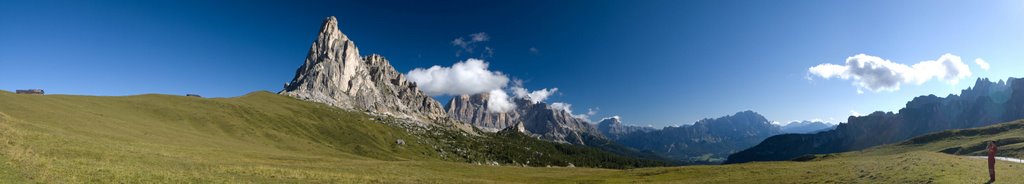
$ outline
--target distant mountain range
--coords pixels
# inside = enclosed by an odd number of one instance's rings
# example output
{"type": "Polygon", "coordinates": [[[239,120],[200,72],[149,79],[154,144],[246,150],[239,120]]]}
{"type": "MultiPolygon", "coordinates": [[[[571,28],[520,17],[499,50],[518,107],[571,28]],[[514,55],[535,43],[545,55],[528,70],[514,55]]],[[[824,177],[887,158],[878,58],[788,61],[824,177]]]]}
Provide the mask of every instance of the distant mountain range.
{"type": "Polygon", "coordinates": [[[740,163],[754,161],[764,161],[787,160],[808,154],[822,154],[858,150],[873,146],[898,142],[916,136],[939,131],[977,127],[1024,118],[1024,80],[1013,78],[1004,81],[993,82],[987,79],[978,79],[973,87],[964,90],[958,95],[950,95],[944,98],[933,95],[915,97],[896,113],[888,112],[875,112],[865,116],[849,117],[848,123],[840,124],[833,130],[810,134],[787,134],[770,137],[754,147],[729,156],[727,163],[740,163]]]}
{"type": "MultiPolygon", "coordinates": [[[[691,125],[658,129],[647,127],[624,125],[618,116],[605,118],[595,126],[582,119],[575,118],[567,112],[550,108],[545,102],[534,102],[524,99],[514,99],[517,108],[508,112],[492,112],[487,110],[488,92],[474,95],[463,95],[452,98],[444,109],[453,118],[470,124],[485,131],[492,132],[507,130],[517,131],[541,139],[556,142],[585,145],[598,143],[605,144],[608,140],[641,151],[648,151],[675,160],[705,163],[722,162],[727,155],[755,145],[769,136],[785,133],[780,126],[773,124],[761,115],[752,111],[739,112],[733,115],[712,119],[700,120],[691,125]]],[[[819,122],[797,122],[788,127],[791,131],[806,132],[827,129],[830,125],[819,122]]]]}
{"type": "Polygon", "coordinates": [[[691,125],[658,129],[647,127],[624,125],[618,116],[605,118],[594,126],[585,120],[576,118],[567,112],[552,108],[544,102],[534,102],[524,99],[512,99],[517,108],[508,112],[492,112],[487,110],[488,92],[474,95],[461,95],[452,98],[445,107],[447,114],[453,118],[470,124],[479,129],[489,132],[495,132],[505,130],[520,132],[533,137],[554,142],[584,145],[599,143],[604,145],[608,140],[640,151],[648,151],[674,160],[689,161],[686,163],[721,163],[728,155],[753,146],[770,136],[786,133],[804,133],[827,130],[835,126],[820,122],[803,121],[790,123],[785,126],[775,125],[758,113],[751,111],[739,112],[733,115],[712,119],[700,120],[691,125]]]}
{"type": "Polygon", "coordinates": [[[780,127],[783,133],[815,133],[821,131],[825,131],[833,129],[837,125],[834,125],[819,121],[808,121],[795,121],[787,124],[780,127]]]}
{"type": "Polygon", "coordinates": [[[613,138],[617,142],[623,145],[641,150],[647,150],[677,160],[713,162],[720,162],[727,155],[753,146],[770,136],[783,133],[780,127],[773,124],[760,114],[752,111],[742,111],[732,115],[711,119],[705,119],[698,121],[691,125],[686,125],[675,127],[666,127],[654,130],[636,127],[630,128],[618,126],[618,118],[607,119],[599,124],[600,129],[609,137],[613,138]]]}

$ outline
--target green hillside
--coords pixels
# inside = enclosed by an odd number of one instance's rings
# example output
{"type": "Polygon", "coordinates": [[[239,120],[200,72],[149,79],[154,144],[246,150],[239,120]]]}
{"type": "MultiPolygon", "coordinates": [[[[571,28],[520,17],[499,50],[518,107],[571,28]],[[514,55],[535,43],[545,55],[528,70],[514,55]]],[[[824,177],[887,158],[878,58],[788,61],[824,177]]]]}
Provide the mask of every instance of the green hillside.
{"type": "Polygon", "coordinates": [[[995,142],[999,147],[998,156],[1020,158],[1024,158],[1024,119],[1012,122],[999,124],[976,128],[946,131],[919,136],[899,144],[889,145],[877,147],[866,152],[884,153],[913,150],[930,151],[959,155],[982,156],[988,155],[986,149],[988,142],[995,142]]]}
{"type": "MultiPolygon", "coordinates": [[[[218,183],[332,183],[341,182],[434,183],[603,183],[829,183],[979,183],[986,180],[985,161],[941,153],[955,147],[963,147],[956,154],[977,155],[974,146],[987,140],[1011,141],[1002,147],[1006,156],[1020,155],[1020,142],[1011,143],[1017,137],[1024,137],[1020,122],[960,131],[949,135],[925,136],[903,144],[883,146],[863,151],[818,156],[804,162],[789,161],[713,166],[660,167],[621,170],[588,168],[546,167],[567,165],[618,168],[660,165],[657,161],[627,158],[590,148],[543,142],[516,134],[503,133],[469,136],[434,126],[417,128],[391,120],[302,101],[266,92],[258,92],[235,98],[211,99],[164,95],[147,95],[115,97],[56,95],[17,95],[0,90],[0,181],[7,183],[181,183],[185,182],[218,183]],[[489,166],[489,161],[504,163],[500,166],[489,166]],[[404,140],[406,145],[395,144],[398,139],[404,140]],[[511,166],[524,164],[541,167],[511,166]]],[[[1000,181],[1024,181],[1024,164],[999,162],[1000,181]]]]}
{"type": "Polygon", "coordinates": [[[0,141],[6,142],[2,147],[2,155],[8,162],[2,167],[4,176],[42,181],[90,181],[94,179],[121,181],[171,180],[176,181],[247,180],[267,181],[263,176],[287,181],[289,177],[274,175],[279,172],[310,177],[326,172],[336,174],[322,177],[338,179],[350,174],[365,177],[370,170],[357,167],[352,172],[320,169],[363,162],[373,165],[391,165],[395,162],[410,161],[438,162],[445,161],[486,164],[491,163],[540,166],[563,166],[571,164],[578,166],[621,168],[666,165],[662,162],[624,157],[592,148],[546,142],[511,133],[470,136],[454,130],[432,126],[419,126],[303,101],[267,92],[257,92],[235,98],[210,99],[165,95],[145,95],[118,97],[55,95],[19,95],[0,91],[0,141]]]}

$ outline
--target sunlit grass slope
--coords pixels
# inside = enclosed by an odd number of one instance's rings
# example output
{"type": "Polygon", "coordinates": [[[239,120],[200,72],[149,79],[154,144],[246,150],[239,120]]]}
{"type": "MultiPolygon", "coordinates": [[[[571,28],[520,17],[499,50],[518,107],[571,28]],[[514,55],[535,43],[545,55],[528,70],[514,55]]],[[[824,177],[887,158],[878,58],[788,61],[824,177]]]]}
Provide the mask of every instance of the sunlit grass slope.
{"type": "MultiPolygon", "coordinates": [[[[119,97],[76,96],[70,95],[19,95],[0,91],[0,144],[0,155],[6,162],[0,166],[0,176],[45,182],[82,181],[257,181],[276,182],[281,181],[394,180],[398,177],[451,179],[443,174],[434,174],[412,167],[426,163],[455,164],[443,161],[465,162],[486,164],[495,161],[503,165],[513,163],[541,166],[550,165],[557,166],[570,164],[609,167],[630,167],[660,164],[655,161],[627,158],[590,148],[552,143],[510,134],[488,134],[484,136],[469,136],[441,128],[412,128],[389,122],[393,120],[344,110],[266,92],[257,92],[235,98],[210,99],[165,95],[146,95],[119,97]],[[404,145],[395,144],[400,139],[405,141],[404,145]]],[[[446,171],[454,167],[445,165],[437,168],[446,171]]]]}
{"type": "Polygon", "coordinates": [[[422,160],[436,157],[432,149],[423,144],[412,143],[399,147],[393,142],[398,139],[415,140],[398,128],[378,123],[371,123],[371,117],[358,113],[347,112],[321,105],[303,102],[265,92],[259,92],[233,99],[208,99],[162,95],[146,95],[122,97],[100,97],[49,95],[45,96],[0,94],[0,137],[3,141],[3,156],[27,178],[43,181],[54,180],[106,179],[127,180],[143,179],[192,180],[221,179],[240,180],[301,166],[318,166],[326,161],[349,160],[422,160]]]}
{"type": "Polygon", "coordinates": [[[915,150],[936,151],[951,154],[964,155],[983,156],[987,154],[986,150],[988,142],[995,142],[999,147],[998,156],[1024,158],[1024,119],[1012,122],[999,124],[976,128],[945,131],[921,136],[914,138],[899,144],[890,145],[877,147],[875,152],[883,153],[897,151],[915,150]]]}
{"type": "MultiPolygon", "coordinates": [[[[491,166],[442,160],[430,141],[361,113],[344,111],[265,92],[258,92],[236,98],[209,99],[163,95],[147,95],[120,97],[102,97],[55,95],[17,95],[0,90],[0,182],[9,183],[181,183],[185,182],[242,183],[358,183],[375,182],[398,183],[636,183],[905,183],[980,183],[987,179],[984,160],[965,158],[939,152],[957,146],[969,147],[985,140],[1019,137],[1020,128],[1007,128],[1019,134],[987,134],[969,138],[944,138],[912,144],[885,146],[864,151],[821,156],[806,162],[770,162],[717,166],[662,167],[621,170],[588,168],[491,166]],[[407,144],[402,146],[395,144],[396,139],[406,140],[407,144]]],[[[1024,165],[999,162],[1000,181],[1024,181],[1024,165]]]]}

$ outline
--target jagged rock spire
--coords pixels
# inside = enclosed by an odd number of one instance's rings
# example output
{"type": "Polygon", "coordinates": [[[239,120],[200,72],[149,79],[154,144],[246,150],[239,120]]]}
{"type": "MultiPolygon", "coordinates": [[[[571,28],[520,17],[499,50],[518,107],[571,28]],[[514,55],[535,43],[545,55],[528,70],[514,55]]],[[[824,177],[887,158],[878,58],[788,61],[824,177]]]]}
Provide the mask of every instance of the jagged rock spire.
{"type": "Polygon", "coordinates": [[[439,102],[419,90],[414,83],[408,81],[402,73],[397,72],[383,56],[374,54],[362,58],[358,49],[348,37],[339,30],[337,20],[334,16],[326,18],[323,22],[317,39],[313,43],[303,65],[299,67],[293,80],[286,84],[281,94],[305,100],[322,103],[346,109],[363,110],[369,112],[390,115],[398,117],[422,120],[428,122],[448,117],[439,102]]]}

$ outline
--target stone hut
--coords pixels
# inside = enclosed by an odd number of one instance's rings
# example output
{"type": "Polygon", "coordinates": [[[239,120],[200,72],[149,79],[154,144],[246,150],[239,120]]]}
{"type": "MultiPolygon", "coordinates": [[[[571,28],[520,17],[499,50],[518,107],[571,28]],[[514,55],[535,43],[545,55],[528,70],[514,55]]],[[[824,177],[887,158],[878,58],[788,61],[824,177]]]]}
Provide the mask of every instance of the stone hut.
{"type": "Polygon", "coordinates": [[[31,94],[42,95],[44,94],[44,90],[40,89],[28,89],[26,90],[16,90],[16,93],[19,94],[31,94]]]}

